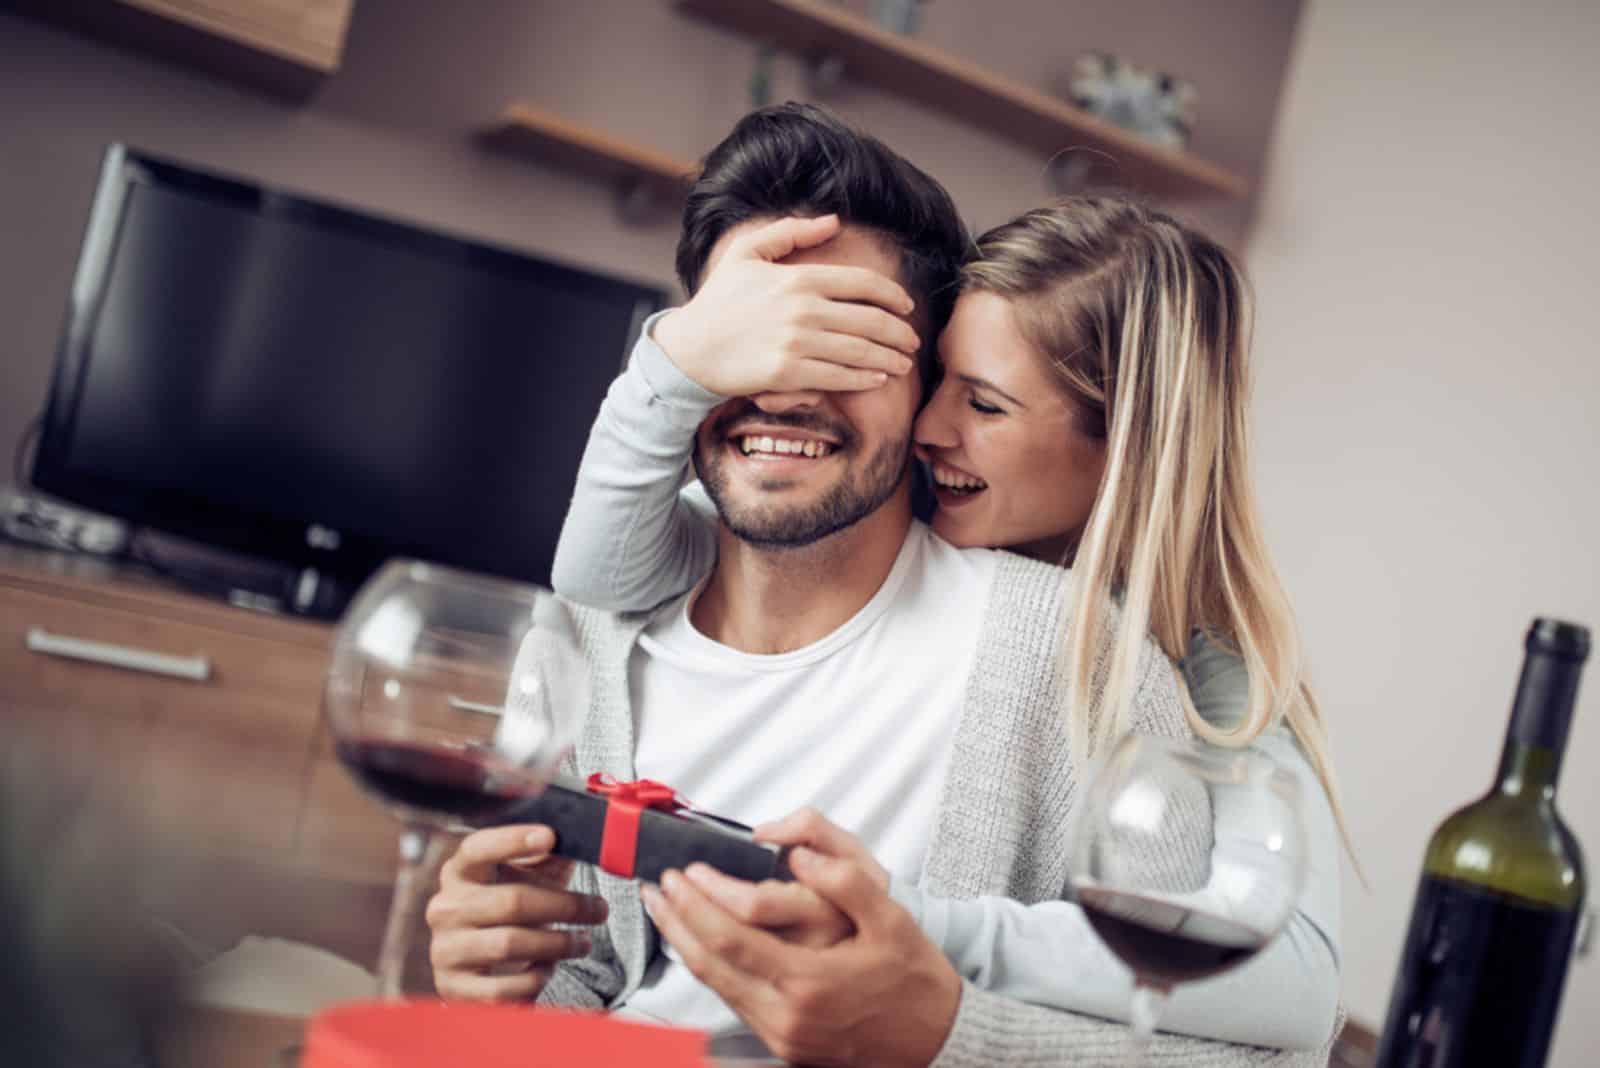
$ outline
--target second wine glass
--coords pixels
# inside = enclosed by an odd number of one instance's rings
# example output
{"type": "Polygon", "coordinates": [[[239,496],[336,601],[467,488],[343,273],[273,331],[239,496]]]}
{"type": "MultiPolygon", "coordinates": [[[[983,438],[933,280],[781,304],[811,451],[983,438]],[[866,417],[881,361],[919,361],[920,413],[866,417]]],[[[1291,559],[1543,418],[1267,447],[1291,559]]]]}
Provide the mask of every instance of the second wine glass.
{"type": "Polygon", "coordinates": [[[1252,749],[1223,749],[1195,740],[1128,734],[1112,748],[1087,785],[1069,857],[1071,891],[1100,939],[1133,972],[1135,985],[1131,1010],[1130,1062],[1137,1064],[1155,1029],[1162,1006],[1177,984],[1211,977],[1245,963],[1280,933],[1295,909],[1307,876],[1298,783],[1271,759],[1252,749]]]}

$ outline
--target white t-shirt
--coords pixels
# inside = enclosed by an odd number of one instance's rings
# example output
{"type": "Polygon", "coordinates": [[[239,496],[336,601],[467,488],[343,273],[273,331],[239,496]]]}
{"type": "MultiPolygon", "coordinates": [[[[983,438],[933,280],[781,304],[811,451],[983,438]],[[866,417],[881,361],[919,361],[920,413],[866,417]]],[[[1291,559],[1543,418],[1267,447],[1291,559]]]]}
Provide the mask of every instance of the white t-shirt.
{"type": "MultiPolygon", "coordinates": [[[[637,775],[669,784],[699,808],[751,825],[780,818],[808,804],[859,838],[895,877],[915,881],[921,874],[995,567],[994,552],[953,548],[915,521],[887,579],[865,607],[833,633],[804,648],[777,655],[747,655],[714,641],[695,629],[688,614],[700,587],[664,606],[642,634],[629,667],[635,724],[637,775]]],[[[699,982],[668,948],[667,959],[653,967],[622,1012],[721,1035],[745,1031],[744,1025],[714,992],[699,982]]]]}

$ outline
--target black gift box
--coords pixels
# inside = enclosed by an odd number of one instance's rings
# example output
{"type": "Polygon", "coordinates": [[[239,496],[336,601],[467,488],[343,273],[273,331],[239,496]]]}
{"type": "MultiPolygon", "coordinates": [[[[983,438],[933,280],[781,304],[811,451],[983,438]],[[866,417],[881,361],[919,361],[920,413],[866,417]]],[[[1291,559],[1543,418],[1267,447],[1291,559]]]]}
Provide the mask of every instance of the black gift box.
{"type": "MultiPolygon", "coordinates": [[[[632,877],[655,883],[669,869],[683,870],[689,863],[702,862],[731,876],[751,881],[792,878],[787,865],[788,849],[756,842],[748,826],[695,810],[644,808],[638,814],[632,877]]],[[[539,796],[520,801],[511,809],[498,812],[495,824],[538,823],[551,827],[556,836],[555,854],[592,864],[600,864],[608,810],[614,799],[589,790],[583,781],[560,775],[539,796]]]]}

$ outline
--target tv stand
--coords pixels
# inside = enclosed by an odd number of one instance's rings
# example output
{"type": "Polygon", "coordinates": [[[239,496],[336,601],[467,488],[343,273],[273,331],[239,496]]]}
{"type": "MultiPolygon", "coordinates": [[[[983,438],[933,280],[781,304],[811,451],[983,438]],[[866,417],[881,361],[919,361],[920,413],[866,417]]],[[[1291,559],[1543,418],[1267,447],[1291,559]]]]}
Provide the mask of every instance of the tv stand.
{"type": "Polygon", "coordinates": [[[217,549],[147,528],[136,528],[125,551],[126,560],[153,571],[183,588],[252,610],[322,620],[336,620],[352,595],[351,585],[310,565],[298,566],[217,549]]]}
{"type": "MultiPolygon", "coordinates": [[[[363,794],[337,760],[320,703],[334,632],[324,623],[247,611],[181,590],[151,571],[89,556],[0,544],[0,707],[9,747],[47,756],[180,855],[154,906],[158,914],[213,951],[225,949],[246,932],[316,944],[369,968],[375,960],[397,855],[396,826],[378,803],[363,794]]],[[[412,961],[412,988],[430,988],[422,953],[412,961]]]]}

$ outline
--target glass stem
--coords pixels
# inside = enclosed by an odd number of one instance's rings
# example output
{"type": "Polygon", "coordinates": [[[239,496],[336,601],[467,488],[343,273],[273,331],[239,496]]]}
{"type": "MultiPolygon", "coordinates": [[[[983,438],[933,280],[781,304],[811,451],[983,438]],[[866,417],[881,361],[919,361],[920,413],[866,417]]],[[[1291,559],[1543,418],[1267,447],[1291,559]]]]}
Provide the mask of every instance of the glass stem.
{"type": "Polygon", "coordinates": [[[1127,1038],[1125,1063],[1130,1068],[1140,1068],[1144,1063],[1146,1053],[1154,1035],[1159,1015],[1170,994],[1169,988],[1136,983],[1130,1005],[1130,1027],[1127,1038]]]}
{"type": "Polygon", "coordinates": [[[397,999],[403,997],[406,966],[416,928],[421,916],[434,871],[442,860],[447,843],[443,836],[435,835],[422,827],[406,826],[399,836],[399,859],[391,902],[377,964],[378,995],[382,998],[397,999]]]}

